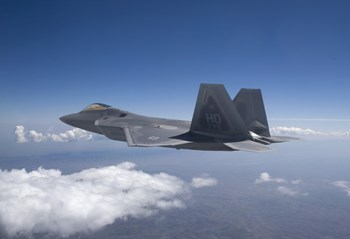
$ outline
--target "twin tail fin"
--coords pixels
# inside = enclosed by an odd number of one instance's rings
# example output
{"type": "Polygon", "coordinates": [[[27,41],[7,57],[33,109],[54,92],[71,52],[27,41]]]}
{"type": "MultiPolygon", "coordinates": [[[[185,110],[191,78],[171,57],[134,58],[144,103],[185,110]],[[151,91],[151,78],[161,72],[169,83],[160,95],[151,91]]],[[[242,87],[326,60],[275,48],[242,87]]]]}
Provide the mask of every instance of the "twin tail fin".
{"type": "Polygon", "coordinates": [[[194,112],[190,129],[191,132],[198,134],[216,138],[218,139],[238,141],[242,140],[249,139],[250,135],[249,131],[236,108],[234,107],[230,97],[223,85],[219,84],[201,84],[200,87],[194,112]]]}

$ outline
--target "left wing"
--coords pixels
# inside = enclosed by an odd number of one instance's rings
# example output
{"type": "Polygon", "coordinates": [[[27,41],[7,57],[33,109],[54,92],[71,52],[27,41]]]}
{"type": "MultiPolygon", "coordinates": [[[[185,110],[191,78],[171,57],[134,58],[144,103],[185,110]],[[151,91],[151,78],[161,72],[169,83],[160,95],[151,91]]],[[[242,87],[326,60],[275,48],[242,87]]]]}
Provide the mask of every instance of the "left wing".
{"type": "Polygon", "coordinates": [[[131,127],[127,127],[123,129],[125,134],[128,145],[129,146],[153,147],[158,146],[174,146],[188,143],[190,142],[173,138],[171,138],[180,134],[176,130],[172,130],[161,128],[151,128],[143,126],[133,126],[131,127]]]}
{"type": "Polygon", "coordinates": [[[190,142],[181,139],[173,138],[179,135],[186,133],[189,130],[175,125],[157,124],[152,123],[148,122],[138,122],[138,121],[127,123],[114,120],[97,120],[95,124],[103,133],[107,137],[111,139],[118,140],[123,140],[127,142],[128,146],[150,147],[163,146],[174,146],[188,143],[190,142]]]}

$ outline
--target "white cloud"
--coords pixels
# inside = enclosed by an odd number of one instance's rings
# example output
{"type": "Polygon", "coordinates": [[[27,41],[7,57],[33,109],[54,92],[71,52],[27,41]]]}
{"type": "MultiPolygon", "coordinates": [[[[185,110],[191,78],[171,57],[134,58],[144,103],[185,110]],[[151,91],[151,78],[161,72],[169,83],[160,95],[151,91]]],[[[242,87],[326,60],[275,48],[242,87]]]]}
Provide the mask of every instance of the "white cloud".
{"type": "Polygon", "coordinates": [[[291,197],[306,196],[309,194],[307,193],[303,193],[299,191],[291,189],[285,186],[279,186],[277,189],[278,192],[284,195],[290,196],[291,197]]]}
{"type": "MultiPolygon", "coordinates": [[[[159,211],[185,207],[184,201],[190,194],[191,185],[176,177],[165,173],[149,174],[135,169],[135,163],[125,162],[118,165],[100,168],[93,168],[63,176],[60,170],[39,168],[30,172],[14,169],[10,171],[0,170],[0,224],[10,236],[22,234],[43,233],[53,233],[62,236],[67,236],[77,233],[97,230],[119,219],[126,219],[130,217],[145,217],[153,215],[159,211]]],[[[208,178],[205,182],[195,178],[191,181],[202,181],[201,187],[214,185],[217,179],[208,178]]]]}
{"type": "Polygon", "coordinates": [[[276,135],[282,135],[301,136],[325,136],[342,137],[346,137],[350,136],[350,131],[334,132],[325,132],[317,131],[307,128],[307,129],[295,127],[289,127],[279,126],[275,126],[277,127],[272,127],[270,130],[271,134],[276,135]]]}
{"type": "Polygon", "coordinates": [[[30,130],[29,133],[30,137],[34,142],[38,143],[44,141],[48,140],[47,139],[42,133],[38,132],[37,132],[34,130],[30,130]]]}
{"type": "Polygon", "coordinates": [[[74,128],[71,130],[69,130],[63,133],[57,134],[48,134],[48,138],[53,141],[58,142],[65,142],[77,140],[82,140],[82,139],[86,140],[90,140],[94,137],[86,131],[78,128],[74,128]]]}
{"type": "Polygon", "coordinates": [[[324,133],[310,129],[306,129],[295,127],[288,127],[278,126],[276,127],[272,127],[270,131],[271,131],[271,134],[282,135],[298,135],[302,136],[311,135],[323,135],[324,133]]]}
{"type": "Polygon", "coordinates": [[[93,138],[92,134],[91,134],[84,130],[78,128],[74,128],[65,132],[56,134],[52,133],[43,134],[43,133],[32,130],[29,131],[29,138],[26,137],[25,129],[24,126],[16,126],[15,135],[16,133],[17,142],[19,143],[23,143],[31,141],[36,143],[49,141],[58,142],[68,142],[73,141],[88,140],[92,140],[93,138]]]}
{"type": "Polygon", "coordinates": [[[349,197],[350,197],[350,182],[348,181],[334,181],[336,182],[331,183],[335,186],[339,188],[345,192],[346,192],[349,197]]]}
{"type": "Polygon", "coordinates": [[[24,143],[28,141],[25,136],[25,129],[24,127],[20,125],[21,126],[16,126],[15,132],[16,138],[17,143],[24,143]]]}
{"type": "Polygon", "coordinates": [[[257,184],[260,183],[271,182],[282,183],[286,183],[286,180],[282,178],[274,178],[270,176],[267,172],[262,172],[264,173],[261,173],[259,178],[255,180],[256,185],[257,184]]]}
{"type": "Polygon", "coordinates": [[[191,186],[195,188],[200,188],[204,187],[213,186],[217,185],[218,181],[217,179],[208,177],[196,177],[192,179],[191,186]]]}
{"type": "Polygon", "coordinates": [[[342,118],[344,119],[328,118],[272,118],[269,120],[276,121],[317,121],[334,122],[350,122],[350,119],[342,118]]]}
{"type": "MultiPolygon", "coordinates": [[[[291,184],[295,186],[296,185],[302,183],[302,180],[298,179],[299,180],[292,180],[290,181],[283,178],[274,178],[270,176],[267,172],[262,172],[264,173],[261,173],[259,178],[255,180],[255,182],[256,184],[269,182],[281,183],[286,184],[291,184]]],[[[288,187],[284,186],[278,186],[277,188],[277,192],[279,192],[281,194],[293,197],[301,196],[305,196],[309,194],[308,193],[304,193],[297,190],[294,190],[288,187]]]]}
{"type": "Polygon", "coordinates": [[[298,179],[300,180],[292,180],[291,183],[294,184],[298,184],[302,183],[302,180],[298,179]]]}

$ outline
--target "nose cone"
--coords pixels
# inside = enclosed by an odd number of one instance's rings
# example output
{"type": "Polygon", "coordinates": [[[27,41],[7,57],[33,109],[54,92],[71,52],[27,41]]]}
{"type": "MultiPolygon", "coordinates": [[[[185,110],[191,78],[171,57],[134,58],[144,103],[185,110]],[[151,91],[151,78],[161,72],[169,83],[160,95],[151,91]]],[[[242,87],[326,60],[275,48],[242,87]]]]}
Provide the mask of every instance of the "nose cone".
{"type": "Polygon", "coordinates": [[[63,116],[59,118],[62,122],[66,123],[67,121],[67,115],[66,115],[64,116],[63,116]]]}
{"type": "Polygon", "coordinates": [[[93,112],[89,112],[91,113],[78,113],[65,115],[59,118],[61,121],[71,126],[76,127],[89,131],[102,134],[101,133],[101,132],[95,125],[95,121],[98,117],[100,115],[93,114],[93,112]]]}
{"type": "Polygon", "coordinates": [[[72,125],[72,124],[76,119],[76,115],[74,114],[67,114],[69,115],[65,115],[59,118],[61,121],[67,124],[72,125]]]}

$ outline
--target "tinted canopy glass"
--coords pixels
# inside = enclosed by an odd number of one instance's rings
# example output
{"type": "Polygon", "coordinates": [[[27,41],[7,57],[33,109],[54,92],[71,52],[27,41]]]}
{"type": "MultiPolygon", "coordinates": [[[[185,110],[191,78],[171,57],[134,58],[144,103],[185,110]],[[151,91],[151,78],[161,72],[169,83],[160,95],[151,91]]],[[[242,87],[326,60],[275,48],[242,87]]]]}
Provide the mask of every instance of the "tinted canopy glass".
{"type": "Polygon", "coordinates": [[[105,110],[111,107],[111,106],[105,104],[99,103],[95,103],[93,104],[92,104],[83,109],[82,112],[87,111],[94,111],[105,110]]]}

